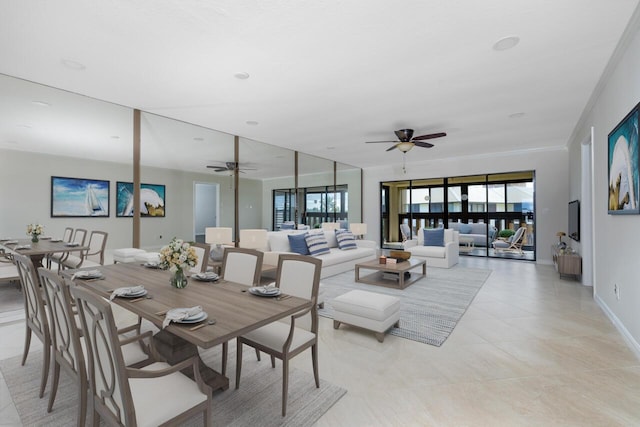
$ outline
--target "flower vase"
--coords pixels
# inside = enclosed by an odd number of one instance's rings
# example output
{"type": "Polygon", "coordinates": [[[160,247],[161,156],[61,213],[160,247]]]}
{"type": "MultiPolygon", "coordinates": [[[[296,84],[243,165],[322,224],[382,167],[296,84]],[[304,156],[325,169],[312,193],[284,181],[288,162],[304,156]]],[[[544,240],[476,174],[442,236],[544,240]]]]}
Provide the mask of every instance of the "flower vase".
{"type": "Polygon", "coordinates": [[[172,275],[170,281],[171,286],[181,289],[186,287],[188,283],[188,279],[183,270],[181,269],[177,269],[172,275]]]}
{"type": "Polygon", "coordinates": [[[39,240],[39,238],[37,234],[32,234],[32,236],[31,240],[33,243],[37,243],[39,240]]]}

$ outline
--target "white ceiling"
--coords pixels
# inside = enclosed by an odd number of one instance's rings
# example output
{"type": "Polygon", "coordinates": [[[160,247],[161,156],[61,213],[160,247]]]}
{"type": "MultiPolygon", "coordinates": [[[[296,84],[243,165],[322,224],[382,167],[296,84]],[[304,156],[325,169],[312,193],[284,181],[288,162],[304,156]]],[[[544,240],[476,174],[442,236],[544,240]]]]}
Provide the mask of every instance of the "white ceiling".
{"type": "MultiPolygon", "coordinates": [[[[444,131],[449,136],[431,141],[437,145],[430,149],[414,148],[407,156],[407,162],[525,150],[564,148],[589,98],[637,6],[639,0],[501,0],[477,1],[407,0],[313,1],[109,0],[97,1],[75,0],[0,0],[0,73],[120,105],[110,105],[5,77],[0,79],[0,148],[48,152],[117,161],[131,159],[131,107],[208,128],[203,129],[145,114],[142,131],[151,140],[142,159],[157,166],[176,165],[187,170],[204,171],[207,163],[232,160],[232,135],[240,135],[245,146],[243,158],[258,169],[283,169],[250,140],[260,141],[361,167],[403,163],[400,151],[385,152],[392,144],[363,144],[367,141],[394,139],[393,130],[413,127],[416,135],[444,131]],[[497,52],[491,46],[505,36],[518,36],[521,42],[512,49],[497,52]],[[85,66],[78,71],[62,64],[67,59],[85,66]],[[249,73],[248,80],[234,78],[237,72],[249,73]],[[31,101],[46,101],[49,107],[36,106],[31,101]]],[[[272,158],[289,160],[282,149],[272,158]]]]}

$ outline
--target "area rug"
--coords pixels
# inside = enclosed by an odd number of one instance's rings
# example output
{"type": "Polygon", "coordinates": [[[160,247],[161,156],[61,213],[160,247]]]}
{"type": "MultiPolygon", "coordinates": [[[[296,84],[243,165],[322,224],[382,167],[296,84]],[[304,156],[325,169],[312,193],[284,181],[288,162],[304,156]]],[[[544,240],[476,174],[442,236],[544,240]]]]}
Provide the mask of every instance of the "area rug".
{"type": "MultiPolygon", "coordinates": [[[[274,370],[268,357],[263,357],[261,363],[256,360],[255,352],[245,347],[242,370],[241,385],[239,389],[235,390],[235,381],[231,380],[229,390],[213,392],[213,418],[215,426],[295,426],[312,425],[345,394],[346,390],[322,380],[320,388],[316,388],[312,374],[291,367],[289,375],[289,393],[286,417],[281,417],[282,375],[282,368],[279,362],[274,370]]],[[[62,371],[53,411],[47,414],[47,404],[50,392],[50,382],[42,399],[38,398],[39,383],[41,374],[42,352],[35,352],[28,355],[26,366],[20,366],[20,356],[0,361],[0,368],[23,425],[28,426],[52,426],[75,425],[77,416],[77,402],[75,385],[67,374],[62,371]]],[[[202,359],[213,367],[220,367],[219,348],[202,352],[202,359]]],[[[235,341],[229,344],[229,378],[235,378],[235,341]]],[[[202,426],[202,419],[201,415],[188,421],[185,426],[202,426]]],[[[297,357],[308,357],[311,367],[311,354],[302,354],[297,357]]]]}
{"type": "MultiPolygon", "coordinates": [[[[389,334],[440,347],[449,336],[479,290],[491,274],[491,270],[468,268],[456,266],[450,269],[427,268],[427,276],[402,290],[360,283],[355,283],[354,270],[321,280],[325,300],[324,309],[319,309],[319,314],[324,317],[333,318],[332,299],[351,290],[361,290],[396,296],[401,299],[400,318],[400,328],[390,328],[389,334]]],[[[417,269],[412,275],[419,274],[417,269]]]]}

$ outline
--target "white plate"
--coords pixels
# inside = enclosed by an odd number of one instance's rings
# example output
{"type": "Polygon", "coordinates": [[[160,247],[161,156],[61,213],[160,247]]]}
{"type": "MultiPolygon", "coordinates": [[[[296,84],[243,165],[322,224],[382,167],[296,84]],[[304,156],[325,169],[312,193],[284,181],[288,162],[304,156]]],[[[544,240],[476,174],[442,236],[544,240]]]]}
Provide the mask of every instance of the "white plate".
{"type": "Polygon", "coordinates": [[[282,293],[281,292],[279,288],[272,288],[268,287],[267,286],[266,291],[264,287],[251,287],[253,288],[249,288],[249,292],[254,295],[265,297],[273,297],[278,296],[282,293]]]}
{"type": "Polygon", "coordinates": [[[38,239],[43,240],[52,240],[52,237],[41,237],[38,239]]]}
{"type": "Polygon", "coordinates": [[[69,243],[65,243],[65,246],[70,247],[75,247],[80,246],[80,243],[75,242],[71,242],[69,243]]]}
{"type": "Polygon", "coordinates": [[[173,320],[174,323],[183,323],[187,324],[192,323],[197,323],[207,319],[208,318],[208,314],[204,311],[194,316],[188,317],[184,319],[180,320],[173,320]]]}
{"type": "Polygon", "coordinates": [[[119,295],[120,297],[127,298],[135,298],[143,296],[147,294],[147,290],[145,288],[145,290],[135,293],[131,293],[123,295],[119,295]]]}
{"type": "Polygon", "coordinates": [[[154,263],[150,263],[148,262],[143,264],[144,267],[154,269],[158,269],[160,268],[159,264],[154,263]]]}
{"type": "Polygon", "coordinates": [[[199,273],[197,273],[192,276],[193,277],[197,280],[202,281],[216,281],[220,278],[219,277],[218,275],[214,273],[205,274],[199,273]]]}
{"type": "Polygon", "coordinates": [[[75,274],[75,278],[78,279],[91,279],[104,277],[102,273],[98,271],[95,272],[91,271],[88,271],[84,272],[78,272],[75,274]]]}
{"type": "Polygon", "coordinates": [[[51,239],[51,242],[62,242],[62,239],[51,239]]]}

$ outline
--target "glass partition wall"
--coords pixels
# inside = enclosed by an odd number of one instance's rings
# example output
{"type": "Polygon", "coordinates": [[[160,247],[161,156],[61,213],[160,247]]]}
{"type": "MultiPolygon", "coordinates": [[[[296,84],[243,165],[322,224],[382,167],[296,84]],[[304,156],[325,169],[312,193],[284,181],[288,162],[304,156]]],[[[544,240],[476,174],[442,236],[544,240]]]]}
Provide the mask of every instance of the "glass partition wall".
{"type": "Polygon", "coordinates": [[[402,234],[399,226],[405,223],[410,231],[409,239],[416,238],[420,228],[453,228],[459,232],[460,242],[460,253],[464,255],[535,260],[535,172],[529,171],[497,174],[387,182],[382,182],[380,188],[381,212],[381,232],[382,248],[395,248],[402,247],[402,234]],[[521,251],[496,249],[492,243],[497,240],[507,240],[519,227],[527,227],[521,251]]]}

